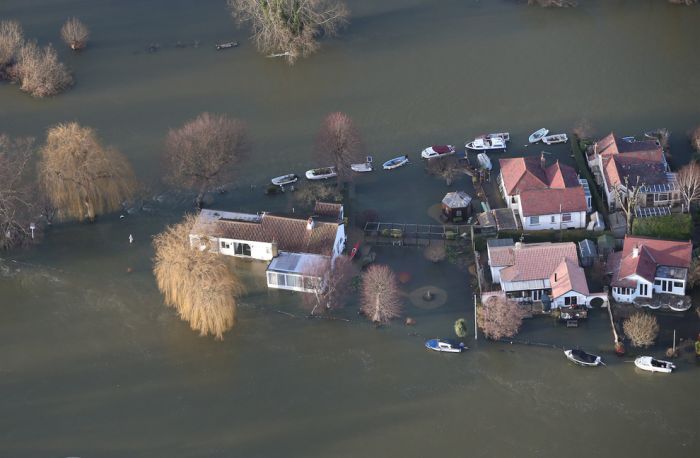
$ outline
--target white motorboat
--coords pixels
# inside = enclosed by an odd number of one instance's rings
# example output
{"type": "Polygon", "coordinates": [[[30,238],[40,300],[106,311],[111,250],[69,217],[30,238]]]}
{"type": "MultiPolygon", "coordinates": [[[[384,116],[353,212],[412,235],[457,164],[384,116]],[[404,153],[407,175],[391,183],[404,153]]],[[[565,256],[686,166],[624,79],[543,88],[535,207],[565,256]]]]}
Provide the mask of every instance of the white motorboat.
{"type": "Polygon", "coordinates": [[[284,175],[276,177],[271,179],[271,183],[274,185],[281,186],[283,186],[294,183],[300,178],[295,174],[286,174],[288,175],[284,175]]]}
{"type": "Polygon", "coordinates": [[[373,169],[373,160],[372,156],[367,156],[365,162],[363,163],[351,164],[351,170],[355,172],[361,173],[366,172],[371,172],[373,169]]]}
{"type": "Polygon", "coordinates": [[[565,143],[569,140],[566,134],[555,134],[553,135],[547,135],[543,137],[542,138],[542,142],[548,145],[556,144],[561,143],[565,143]]]}
{"type": "Polygon", "coordinates": [[[409,161],[407,154],[403,156],[400,156],[387,161],[383,164],[383,168],[386,170],[396,169],[397,168],[407,164],[409,161]]]}
{"type": "Polygon", "coordinates": [[[484,138],[488,139],[497,138],[502,138],[505,142],[509,142],[510,140],[510,134],[507,132],[498,132],[496,133],[492,133],[486,134],[476,138],[484,138]]]}
{"type": "Polygon", "coordinates": [[[465,148],[473,150],[490,150],[499,149],[506,150],[506,140],[501,137],[496,137],[490,138],[482,137],[480,138],[475,138],[473,141],[466,143],[465,148]]]}
{"type": "Polygon", "coordinates": [[[593,367],[602,364],[602,358],[596,355],[590,354],[582,350],[574,349],[569,350],[565,350],[564,353],[569,360],[579,365],[589,367],[593,367]]]}
{"type": "Polygon", "coordinates": [[[636,358],[634,362],[635,366],[643,370],[652,372],[671,373],[676,367],[673,363],[666,361],[654,359],[653,357],[649,356],[641,356],[636,358]]]}
{"type": "Polygon", "coordinates": [[[305,175],[307,179],[312,180],[320,180],[329,179],[337,176],[336,168],[332,166],[330,167],[326,167],[313,169],[306,171],[305,175]]]}
{"type": "Polygon", "coordinates": [[[421,153],[421,157],[425,159],[429,159],[443,157],[455,154],[455,147],[452,145],[434,145],[425,149],[421,153]]]}
{"type": "Polygon", "coordinates": [[[538,142],[549,133],[549,130],[545,128],[541,128],[530,135],[528,139],[529,143],[534,143],[538,142]]]}
{"type": "Polygon", "coordinates": [[[458,342],[450,339],[441,339],[437,338],[428,340],[425,344],[426,348],[436,351],[441,352],[445,352],[458,353],[468,349],[462,342],[458,342]]]}
{"type": "Polygon", "coordinates": [[[486,153],[480,153],[477,155],[477,159],[481,167],[482,168],[486,170],[491,170],[492,168],[492,164],[490,159],[487,155],[486,153]]]}

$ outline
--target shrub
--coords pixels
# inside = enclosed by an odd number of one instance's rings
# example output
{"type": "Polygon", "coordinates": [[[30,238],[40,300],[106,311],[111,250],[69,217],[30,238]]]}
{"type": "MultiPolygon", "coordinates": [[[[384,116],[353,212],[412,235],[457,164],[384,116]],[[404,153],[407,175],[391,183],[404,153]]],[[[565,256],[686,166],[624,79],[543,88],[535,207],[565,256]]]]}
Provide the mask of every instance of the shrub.
{"type": "Polygon", "coordinates": [[[72,85],[73,79],[64,64],[59,61],[55,50],[51,45],[41,48],[34,42],[28,42],[20,49],[17,60],[17,76],[20,82],[20,89],[36,97],[43,97],[56,95],[72,85]]]}
{"type": "Polygon", "coordinates": [[[634,219],[632,231],[633,235],[640,236],[658,237],[663,239],[682,240],[690,240],[693,228],[691,216],[688,214],[673,214],[664,216],[639,218],[634,219]]]}
{"type": "Polygon", "coordinates": [[[63,39],[69,46],[72,50],[79,50],[86,47],[89,35],[89,29],[80,20],[75,17],[70,17],[64,24],[61,30],[61,35],[63,39]]]}
{"type": "Polygon", "coordinates": [[[22,28],[18,22],[14,21],[0,21],[0,70],[4,67],[12,64],[16,60],[18,52],[22,45],[24,40],[22,28]]]}
{"type": "Polygon", "coordinates": [[[441,261],[445,259],[447,255],[445,245],[440,243],[436,243],[430,245],[424,249],[424,256],[430,261],[436,263],[441,261]]]}
{"type": "Polygon", "coordinates": [[[631,341],[633,346],[638,347],[647,347],[653,345],[659,331],[659,326],[656,317],[646,313],[636,312],[623,322],[623,329],[626,335],[631,341]]]}

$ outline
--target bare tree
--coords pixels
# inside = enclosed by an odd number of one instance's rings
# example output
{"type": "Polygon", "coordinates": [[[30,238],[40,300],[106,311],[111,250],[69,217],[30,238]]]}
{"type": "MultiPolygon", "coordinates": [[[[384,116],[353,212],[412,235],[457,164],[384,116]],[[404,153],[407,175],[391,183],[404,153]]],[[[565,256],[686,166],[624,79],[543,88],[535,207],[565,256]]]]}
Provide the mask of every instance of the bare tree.
{"type": "Polygon", "coordinates": [[[506,337],[512,337],[518,332],[522,324],[523,319],[527,312],[515,302],[504,297],[492,296],[477,310],[477,324],[487,338],[497,340],[506,337]]]}
{"type": "Polygon", "coordinates": [[[361,310],[372,322],[379,323],[387,323],[392,319],[400,316],[402,308],[396,276],[388,266],[382,265],[371,265],[365,272],[362,277],[362,303],[361,310]]]}
{"type": "Polygon", "coordinates": [[[154,238],[155,255],[154,260],[154,272],[159,290],[164,296],[165,304],[175,309],[182,320],[187,321],[192,329],[200,332],[202,336],[211,334],[221,341],[224,333],[234,326],[236,309],[236,297],[240,296],[244,290],[238,278],[231,272],[222,256],[214,250],[191,248],[189,236],[195,223],[195,217],[189,214],[181,223],[168,227],[154,238]]]}
{"type": "Polygon", "coordinates": [[[309,275],[321,279],[317,282],[313,283],[312,292],[304,295],[304,302],[311,307],[311,315],[324,312],[343,307],[347,301],[351,285],[351,281],[354,274],[354,269],[351,260],[346,256],[339,256],[332,263],[330,258],[320,261],[315,262],[309,270],[309,275]]]}
{"type": "Polygon", "coordinates": [[[690,266],[688,273],[687,282],[689,288],[693,288],[700,285],[700,257],[696,256],[692,258],[690,266]]]}
{"type": "Polygon", "coordinates": [[[64,24],[61,29],[61,36],[67,45],[69,45],[72,50],[79,50],[84,49],[87,45],[89,34],[89,28],[76,17],[70,17],[64,24]]]}
{"type": "Polygon", "coordinates": [[[459,159],[453,156],[449,156],[443,158],[428,160],[426,164],[426,169],[429,174],[445,180],[445,184],[449,186],[452,184],[455,178],[462,174],[464,169],[460,163],[459,159]]]}
{"type": "Polygon", "coordinates": [[[578,5],[578,2],[575,0],[528,0],[528,5],[538,6],[545,7],[574,7],[578,5]]]}
{"type": "Polygon", "coordinates": [[[134,173],[126,157],[114,148],[102,146],[93,128],[79,126],[76,122],[55,125],[48,130],[46,144],[41,150],[41,159],[39,165],[39,177],[44,193],[60,219],[65,220],[76,219],[93,221],[97,215],[116,211],[123,203],[134,195],[136,184],[134,173]]]}
{"type": "Polygon", "coordinates": [[[166,138],[166,156],[167,170],[166,181],[177,187],[194,190],[198,193],[196,200],[197,206],[202,207],[204,195],[210,190],[230,183],[235,175],[240,162],[249,151],[250,145],[247,126],[243,121],[231,118],[225,115],[212,114],[204,112],[178,129],[170,130],[166,138]]]}
{"type": "Polygon", "coordinates": [[[677,181],[682,199],[684,200],[685,206],[689,212],[692,203],[700,200],[700,165],[695,160],[680,169],[677,175],[677,181]]]}
{"type": "Polygon", "coordinates": [[[29,243],[39,237],[39,227],[35,225],[33,231],[30,226],[34,223],[36,194],[30,184],[30,163],[33,153],[34,140],[30,138],[12,140],[6,135],[0,135],[0,249],[8,249],[29,243]]]}
{"type": "Polygon", "coordinates": [[[330,202],[342,202],[343,196],[337,186],[331,184],[315,183],[308,183],[299,188],[294,194],[294,199],[303,206],[308,207],[312,207],[317,201],[330,202]]]}
{"type": "Polygon", "coordinates": [[[633,346],[638,347],[647,347],[653,345],[659,331],[659,327],[658,322],[655,316],[646,313],[636,312],[623,322],[623,329],[626,336],[630,339],[633,346]]]}
{"type": "Polygon", "coordinates": [[[436,263],[446,259],[446,249],[444,243],[432,243],[424,249],[424,255],[426,259],[432,262],[436,263]]]}
{"type": "Polygon", "coordinates": [[[322,165],[335,165],[339,181],[346,181],[352,178],[351,164],[363,162],[365,158],[365,149],[359,131],[352,120],[347,114],[340,112],[334,112],[327,115],[324,119],[317,137],[316,154],[317,158],[322,165]]]}
{"type": "Polygon", "coordinates": [[[700,152],[700,125],[699,125],[693,129],[690,133],[690,138],[691,144],[693,148],[695,151],[700,152]]]}
{"type": "Polygon", "coordinates": [[[0,78],[4,73],[4,68],[15,63],[19,49],[23,46],[24,38],[22,28],[17,21],[0,21],[0,78]]]}
{"type": "Polygon", "coordinates": [[[612,190],[617,206],[622,210],[626,217],[627,227],[627,233],[632,234],[632,226],[635,215],[635,211],[641,200],[641,192],[644,187],[644,183],[640,181],[640,177],[637,177],[635,183],[631,185],[629,182],[629,177],[625,176],[624,179],[624,185],[619,183],[614,185],[612,190]]]}
{"type": "Polygon", "coordinates": [[[73,79],[64,64],[59,61],[55,50],[51,45],[41,48],[34,41],[23,44],[19,52],[16,67],[17,77],[20,82],[20,89],[36,97],[45,97],[58,94],[72,85],[73,79]]]}
{"type": "Polygon", "coordinates": [[[235,20],[240,24],[249,23],[252,30],[252,38],[259,51],[272,57],[285,57],[288,63],[292,64],[300,57],[305,57],[317,51],[320,46],[317,39],[322,36],[334,36],[348,21],[349,12],[345,4],[339,0],[228,0],[228,5],[235,20]]]}

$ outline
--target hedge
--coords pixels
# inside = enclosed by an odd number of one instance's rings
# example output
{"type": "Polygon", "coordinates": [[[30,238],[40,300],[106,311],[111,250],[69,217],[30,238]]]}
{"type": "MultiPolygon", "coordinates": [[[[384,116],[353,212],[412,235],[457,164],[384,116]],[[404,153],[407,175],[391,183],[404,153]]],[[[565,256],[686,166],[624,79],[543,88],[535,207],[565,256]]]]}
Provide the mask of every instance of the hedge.
{"type": "Polygon", "coordinates": [[[635,218],[632,228],[633,235],[641,236],[656,237],[664,239],[678,240],[682,240],[686,241],[691,239],[693,228],[692,217],[688,214],[677,213],[669,215],[656,217],[635,218]]]}

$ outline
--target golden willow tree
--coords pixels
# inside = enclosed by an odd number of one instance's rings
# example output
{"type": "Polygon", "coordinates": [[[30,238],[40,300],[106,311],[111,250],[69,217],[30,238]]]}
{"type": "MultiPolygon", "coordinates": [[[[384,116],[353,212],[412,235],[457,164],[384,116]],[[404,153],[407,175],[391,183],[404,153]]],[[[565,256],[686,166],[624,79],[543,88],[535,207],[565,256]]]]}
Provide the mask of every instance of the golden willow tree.
{"type": "Polygon", "coordinates": [[[55,210],[59,219],[66,220],[93,221],[97,215],[109,213],[118,210],[124,202],[133,197],[136,186],[136,179],[127,158],[114,148],[102,145],[93,129],[72,122],[53,126],[48,130],[47,141],[40,152],[39,177],[44,194],[55,210]]]}
{"type": "Polygon", "coordinates": [[[252,30],[252,38],[258,50],[270,57],[285,57],[288,63],[292,64],[300,57],[306,57],[318,50],[320,46],[318,41],[321,36],[334,36],[348,22],[349,10],[343,2],[338,0],[228,0],[228,5],[235,20],[240,24],[249,24],[252,30]]]}
{"type": "Polygon", "coordinates": [[[219,340],[223,340],[223,334],[234,326],[236,311],[236,298],[242,294],[244,290],[240,281],[229,269],[223,257],[218,252],[212,252],[206,244],[200,247],[191,248],[189,236],[195,223],[195,216],[187,215],[183,222],[168,227],[154,238],[155,257],[154,262],[154,273],[158,287],[164,297],[165,304],[175,309],[181,319],[188,322],[193,330],[199,331],[201,336],[212,335],[219,340]]]}

